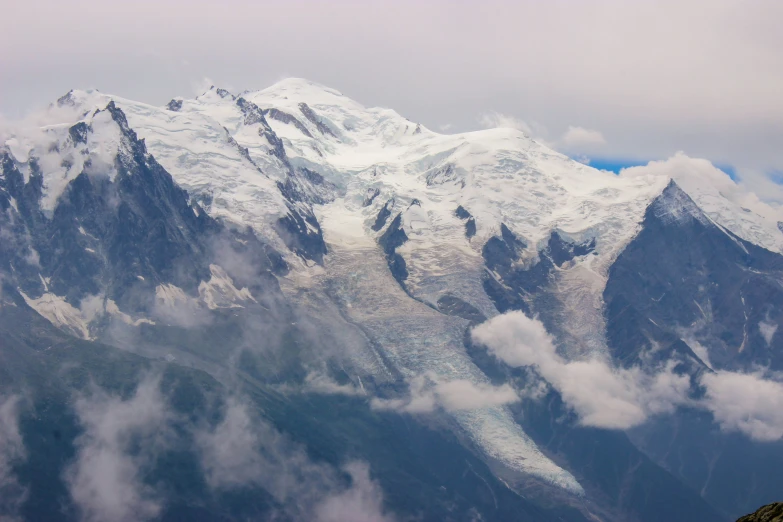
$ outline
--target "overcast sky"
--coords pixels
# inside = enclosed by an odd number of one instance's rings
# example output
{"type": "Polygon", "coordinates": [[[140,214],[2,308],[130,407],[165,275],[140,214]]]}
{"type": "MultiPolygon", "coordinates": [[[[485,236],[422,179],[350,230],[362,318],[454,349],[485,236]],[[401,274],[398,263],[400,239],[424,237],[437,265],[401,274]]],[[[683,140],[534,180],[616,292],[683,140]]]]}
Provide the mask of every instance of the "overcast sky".
{"type": "Polygon", "coordinates": [[[783,0],[658,0],[394,1],[300,0],[274,1],[72,0],[68,1],[0,0],[4,21],[0,36],[0,114],[11,121],[75,88],[88,88],[160,105],[177,95],[191,96],[206,80],[234,91],[263,88],[286,76],[304,77],[332,87],[364,104],[390,107],[434,130],[457,132],[492,125],[516,125],[574,157],[644,160],[665,158],[680,150],[747,174],[783,172],[783,0]]]}

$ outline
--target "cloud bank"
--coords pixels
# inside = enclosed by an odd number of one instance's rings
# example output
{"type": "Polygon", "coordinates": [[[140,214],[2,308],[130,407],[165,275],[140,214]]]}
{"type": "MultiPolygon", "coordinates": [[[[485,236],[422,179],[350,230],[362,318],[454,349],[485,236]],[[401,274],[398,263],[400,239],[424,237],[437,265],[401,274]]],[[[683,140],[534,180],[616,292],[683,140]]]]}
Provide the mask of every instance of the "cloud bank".
{"type": "Polygon", "coordinates": [[[644,176],[651,175],[672,177],[688,194],[710,193],[717,196],[721,195],[739,207],[746,208],[767,219],[776,221],[783,218],[783,211],[777,206],[783,202],[783,186],[771,181],[766,177],[748,170],[738,170],[736,181],[725,172],[706,159],[692,157],[680,151],[666,159],[651,161],[647,165],[625,168],[620,171],[620,176],[644,176]]]}
{"type": "Polygon", "coordinates": [[[558,355],[552,338],[539,320],[529,318],[521,312],[511,312],[492,319],[475,328],[472,332],[474,341],[484,344],[499,359],[512,367],[535,366],[542,377],[561,393],[565,402],[578,414],[582,424],[601,428],[624,429],[641,424],[651,415],[673,411],[677,405],[687,402],[687,394],[690,383],[687,377],[677,376],[667,369],[653,376],[646,375],[637,369],[614,369],[602,360],[567,361],[558,355]]]}
{"type": "Polygon", "coordinates": [[[754,440],[771,441],[783,438],[783,383],[760,375],[723,372],[704,375],[699,383],[706,389],[705,398],[697,401],[689,396],[692,381],[688,375],[676,375],[669,366],[651,375],[638,368],[614,368],[606,361],[599,359],[569,362],[557,354],[553,339],[540,321],[528,317],[521,312],[510,312],[494,318],[474,328],[472,332],[473,340],[486,346],[495,357],[513,367],[535,367],[542,377],[561,394],[564,401],[578,416],[582,425],[611,429],[627,429],[642,424],[651,416],[673,412],[679,406],[686,405],[708,409],[723,429],[741,432],[754,440]]]}

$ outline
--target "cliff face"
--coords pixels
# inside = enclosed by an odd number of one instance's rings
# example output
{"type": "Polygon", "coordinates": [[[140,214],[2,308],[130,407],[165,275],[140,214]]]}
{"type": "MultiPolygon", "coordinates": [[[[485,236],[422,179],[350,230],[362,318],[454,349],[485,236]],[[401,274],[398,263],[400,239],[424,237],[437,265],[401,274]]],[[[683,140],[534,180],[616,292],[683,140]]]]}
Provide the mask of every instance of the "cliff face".
{"type": "Polygon", "coordinates": [[[762,507],[752,514],[746,515],[740,518],[737,522],[783,522],[783,502],[776,502],[778,503],[769,504],[762,507]]]}

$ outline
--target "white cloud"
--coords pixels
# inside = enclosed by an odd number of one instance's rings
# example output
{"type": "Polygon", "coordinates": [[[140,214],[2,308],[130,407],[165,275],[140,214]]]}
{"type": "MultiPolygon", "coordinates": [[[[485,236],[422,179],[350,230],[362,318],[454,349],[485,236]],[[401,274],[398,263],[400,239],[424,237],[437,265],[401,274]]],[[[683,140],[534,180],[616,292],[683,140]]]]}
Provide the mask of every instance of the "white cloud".
{"type": "Polygon", "coordinates": [[[689,194],[709,193],[722,196],[738,206],[746,208],[765,218],[777,221],[783,217],[780,209],[770,206],[769,202],[783,201],[783,188],[764,178],[765,182],[759,184],[760,180],[738,171],[738,181],[734,181],[727,173],[721,170],[708,160],[700,158],[693,158],[682,152],[678,152],[665,160],[651,161],[646,165],[626,168],[620,171],[620,176],[666,176],[672,178],[689,194]],[[758,194],[763,194],[764,200],[760,198],[758,194]]]}
{"type": "Polygon", "coordinates": [[[477,384],[466,380],[455,380],[436,384],[435,393],[439,402],[448,411],[470,410],[493,406],[497,406],[520,401],[519,397],[513,388],[507,384],[497,386],[481,383],[477,384]]]}
{"type": "Polygon", "coordinates": [[[720,371],[714,374],[705,374],[700,381],[706,388],[706,395],[704,402],[722,428],[731,431],[739,431],[756,440],[765,441],[774,441],[783,438],[783,383],[776,380],[765,379],[761,374],[745,374],[720,371]]]}
{"type": "Polygon", "coordinates": [[[201,79],[192,81],[191,84],[191,91],[194,96],[199,96],[209,90],[213,86],[215,85],[214,81],[208,77],[202,77],[201,79]]]}
{"type": "Polygon", "coordinates": [[[111,396],[100,390],[94,390],[91,395],[78,398],[75,404],[75,410],[85,430],[76,440],[77,452],[75,460],[65,471],[64,476],[72,499],[81,514],[81,519],[87,522],[97,521],[120,522],[151,519],[158,514],[162,506],[162,500],[154,489],[143,482],[143,471],[149,465],[155,451],[165,442],[169,414],[164,400],[160,393],[158,380],[148,379],[140,383],[133,397],[125,400],[115,396],[111,396]],[[132,445],[142,448],[141,452],[135,453],[130,450],[132,445]]]}
{"type": "Polygon", "coordinates": [[[6,397],[0,396],[0,488],[11,480],[11,466],[14,461],[25,457],[25,453],[24,445],[19,427],[19,415],[21,398],[17,395],[13,395],[6,397]]]}
{"type": "Polygon", "coordinates": [[[364,392],[350,384],[339,384],[327,376],[316,372],[311,372],[306,376],[303,389],[308,392],[317,393],[328,395],[344,395],[351,396],[364,395],[364,392]]]}
{"type": "Polygon", "coordinates": [[[214,430],[196,432],[196,442],[200,449],[201,461],[207,483],[214,489],[224,489],[246,484],[260,482],[264,474],[268,472],[264,460],[258,451],[260,431],[256,429],[246,406],[234,399],[230,399],[226,406],[223,419],[214,430]]]}
{"type": "Polygon", "coordinates": [[[355,461],[346,463],[344,470],[351,476],[351,483],[345,486],[332,466],[312,461],[303,447],[294,443],[268,423],[254,414],[249,404],[231,397],[226,404],[223,419],[213,428],[203,428],[196,432],[196,441],[207,483],[214,489],[225,490],[251,485],[265,489],[279,502],[287,518],[325,522],[340,520],[350,521],[389,522],[394,518],[383,510],[383,493],[379,485],[370,478],[370,470],[366,463],[355,461]]]}
{"type": "Polygon", "coordinates": [[[391,410],[410,413],[428,413],[434,411],[437,405],[436,398],[434,393],[429,386],[428,379],[424,376],[419,376],[410,380],[409,385],[409,396],[405,398],[389,399],[373,398],[370,403],[371,409],[382,410],[391,410]]]}
{"type": "Polygon", "coordinates": [[[38,252],[34,248],[30,247],[28,252],[25,256],[25,260],[29,265],[34,266],[40,268],[40,257],[38,252]]]}
{"type": "Polygon", "coordinates": [[[557,356],[552,353],[554,349],[552,338],[540,321],[528,318],[521,312],[510,312],[492,319],[480,325],[472,330],[472,336],[474,340],[487,346],[495,356],[510,366],[514,367],[546,365],[557,356]]]}
{"type": "Polygon", "coordinates": [[[582,424],[601,428],[626,429],[643,423],[649,416],[673,411],[678,405],[686,402],[690,382],[688,377],[676,375],[668,368],[654,375],[648,375],[637,369],[614,369],[603,360],[567,361],[558,355],[552,338],[539,320],[529,318],[521,312],[511,312],[492,319],[473,329],[472,334],[474,340],[485,345],[498,358],[513,367],[534,366],[545,379],[562,395],[563,399],[578,415],[582,424]]]}
{"type": "Polygon", "coordinates": [[[664,176],[673,179],[700,207],[712,220],[737,235],[753,242],[774,250],[781,242],[778,223],[783,221],[783,187],[759,177],[746,177],[747,172],[738,172],[738,181],[733,179],[706,159],[692,158],[681,152],[665,160],[653,161],[643,166],[632,167],[621,170],[619,175],[625,177],[637,176],[648,177],[664,176]]]}
{"type": "Polygon", "coordinates": [[[348,489],[327,497],[315,507],[315,521],[320,522],[391,522],[395,518],[383,511],[383,493],[378,484],[371,479],[369,466],[361,462],[352,462],[345,465],[344,470],[350,475],[352,484],[348,489]]]}
{"type": "Polygon", "coordinates": [[[486,129],[499,128],[509,128],[519,130],[523,132],[529,136],[533,136],[533,130],[531,126],[524,121],[513,116],[491,111],[483,113],[479,116],[478,121],[481,126],[486,129]]]}
{"type": "Polygon", "coordinates": [[[573,160],[586,165],[590,165],[592,159],[582,154],[576,154],[578,155],[571,156],[573,160]]]}
{"type": "Polygon", "coordinates": [[[692,335],[687,335],[687,334],[691,332],[684,332],[686,335],[682,335],[682,339],[699,359],[708,367],[713,370],[713,367],[709,355],[708,349],[704,346],[697,340],[692,335]]]}
{"type": "MultiPolygon", "coordinates": [[[[756,198],[766,203],[773,204],[778,207],[783,206],[783,185],[771,179],[768,172],[758,169],[741,167],[737,169],[737,175],[740,187],[753,195],[746,197],[749,199],[756,198]]],[[[783,171],[783,167],[779,170],[783,171]]]]}
{"type": "Polygon", "coordinates": [[[779,326],[776,324],[765,321],[761,321],[759,324],[759,329],[767,345],[771,345],[772,340],[779,326]]]}
{"type": "Polygon", "coordinates": [[[13,466],[26,458],[26,452],[19,425],[21,398],[18,394],[5,397],[0,396],[0,520],[11,522],[17,519],[18,511],[26,497],[26,490],[20,485],[17,477],[13,471],[13,466]]]}
{"type": "MultiPolygon", "coordinates": [[[[352,478],[348,484],[330,465],[311,461],[303,446],[294,443],[268,423],[256,415],[250,403],[234,398],[228,398],[220,422],[212,428],[205,425],[193,428],[194,441],[207,484],[215,490],[227,490],[249,486],[259,487],[270,493],[279,503],[286,518],[330,522],[337,519],[388,522],[394,518],[383,509],[383,494],[379,485],[371,479],[368,465],[359,461],[347,462],[343,470],[352,478]]],[[[157,380],[145,379],[132,397],[124,400],[97,390],[76,400],[75,410],[86,431],[76,439],[77,456],[63,473],[69,492],[84,521],[126,522],[151,519],[160,513],[165,500],[144,481],[144,474],[152,465],[158,452],[168,449],[172,443],[171,427],[176,418],[166,405],[157,380]]],[[[0,407],[0,421],[6,421],[5,407],[0,407]]],[[[10,424],[4,422],[0,427],[1,438],[10,424]]]]}
{"type": "Polygon", "coordinates": [[[700,380],[706,391],[705,398],[698,400],[689,398],[690,376],[676,374],[668,367],[652,375],[645,373],[638,368],[613,368],[603,360],[567,361],[558,355],[552,339],[540,321],[529,318],[520,312],[511,312],[496,317],[474,328],[472,334],[474,341],[484,344],[498,359],[513,367],[532,366],[560,393],[565,403],[577,413],[582,424],[590,426],[613,429],[625,429],[642,424],[652,415],[671,413],[680,405],[687,405],[708,410],[724,430],[741,432],[754,440],[773,441],[783,438],[783,382],[776,376],[766,379],[763,375],[727,372],[705,373],[700,380]]]}
{"type": "Polygon", "coordinates": [[[409,394],[406,398],[390,399],[372,398],[371,407],[378,410],[391,410],[409,413],[429,413],[440,407],[448,411],[470,410],[494,406],[499,406],[519,401],[520,397],[510,385],[493,386],[485,383],[474,383],[470,381],[460,379],[447,381],[431,372],[411,379],[409,383],[409,394]]]}
{"type": "Polygon", "coordinates": [[[596,150],[607,143],[602,133],[599,131],[576,126],[569,126],[567,130],[561,138],[560,143],[564,150],[571,152],[588,152],[596,150]]]}
{"type": "Polygon", "coordinates": [[[249,485],[261,486],[282,504],[295,503],[301,506],[311,506],[328,491],[333,480],[331,468],[311,461],[302,447],[293,443],[273,426],[256,415],[249,404],[235,398],[228,398],[221,421],[214,428],[197,430],[195,437],[207,483],[214,489],[226,490],[249,485]]]}

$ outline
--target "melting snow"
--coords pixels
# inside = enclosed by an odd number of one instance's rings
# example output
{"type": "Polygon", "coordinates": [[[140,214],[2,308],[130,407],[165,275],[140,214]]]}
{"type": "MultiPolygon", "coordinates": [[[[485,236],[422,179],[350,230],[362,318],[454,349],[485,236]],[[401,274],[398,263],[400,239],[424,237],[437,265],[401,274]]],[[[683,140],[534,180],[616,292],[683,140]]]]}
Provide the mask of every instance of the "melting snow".
{"type": "Polygon", "coordinates": [[[19,289],[19,291],[26,303],[54,325],[63,329],[81,338],[86,339],[90,338],[88,327],[79,309],[75,308],[66,301],[64,297],[58,296],[52,293],[45,293],[40,297],[36,299],[32,299],[19,289]]]}
{"type": "Polygon", "coordinates": [[[209,281],[201,282],[198,289],[200,298],[207,306],[210,309],[243,307],[239,302],[256,301],[247,288],[237,289],[234,285],[233,281],[221,266],[210,264],[211,277],[209,281]]]}

